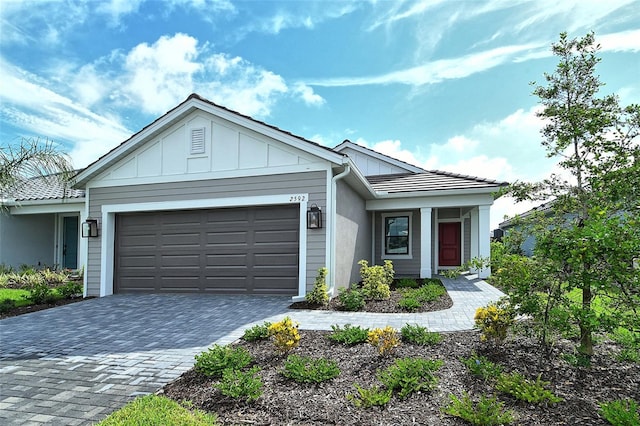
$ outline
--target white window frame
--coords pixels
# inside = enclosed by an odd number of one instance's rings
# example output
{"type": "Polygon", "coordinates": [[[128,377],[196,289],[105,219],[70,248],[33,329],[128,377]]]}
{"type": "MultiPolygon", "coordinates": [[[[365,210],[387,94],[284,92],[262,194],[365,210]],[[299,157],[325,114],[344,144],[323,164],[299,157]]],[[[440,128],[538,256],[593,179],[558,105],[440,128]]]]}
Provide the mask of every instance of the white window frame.
{"type": "Polygon", "coordinates": [[[412,218],[413,214],[412,212],[392,212],[388,213],[382,213],[381,230],[381,259],[413,259],[412,249],[413,243],[413,222],[412,218]],[[385,244],[386,246],[386,237],[385,233],[386,223],[386,219],[389,217],[408,217],[408,254],[387,254],[385,244]]]}

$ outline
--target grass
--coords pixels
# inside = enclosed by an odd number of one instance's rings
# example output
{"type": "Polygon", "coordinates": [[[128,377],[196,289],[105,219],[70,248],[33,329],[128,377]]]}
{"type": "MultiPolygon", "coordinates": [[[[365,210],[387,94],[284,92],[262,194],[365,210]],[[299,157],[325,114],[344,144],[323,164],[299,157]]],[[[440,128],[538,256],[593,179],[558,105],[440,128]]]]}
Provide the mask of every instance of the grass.
{"type": "Polygon", "coordinates": [[[32,302],[25,298],[29,296],[29,292],[25,290],[19,289],[10,289],[0,288],[0,301],[7,299],[14,300],[15,302],[15,306],[26,306],[32,304],[32,302]]]}
{"type": "Polygon", "coordinates": [[[146,396],[137,398],[121,409],[113,413],[104,420],[97,424],[97,426],[117,426],[125,424],[130,425],[161,426],[184,426],[217,425],[217,421],[216,416],[196,410],[192,410],[172,400],[162,396],[150,395],[146,396]]]}

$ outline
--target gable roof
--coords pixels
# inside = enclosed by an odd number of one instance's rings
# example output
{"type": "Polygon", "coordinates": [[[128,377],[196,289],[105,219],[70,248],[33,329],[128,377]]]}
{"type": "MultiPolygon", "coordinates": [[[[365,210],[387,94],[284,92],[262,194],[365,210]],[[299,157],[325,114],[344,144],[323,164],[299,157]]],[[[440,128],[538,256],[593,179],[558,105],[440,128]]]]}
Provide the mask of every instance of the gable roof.
{"type": "Polygon", "coordinates": [[[346,161],[346,156],[317,143],[248,116],[219,105],[192,92],[184,101],[161,116],[137,132],[91,164],[76,176],[76,186],[81,187],[92,178],[163,130],[192,112],[196,110],[202,110],[234,123],[257,131],[265,135],[340,165],[346,161]]]}
{"type": "Polygon", "coordinates": [[[507,182],[502,182],[440,171],[427,171],[423,173],[414,173],[372,176],[367,177],[368,182],[377,193],[390,194],[400,194],[418,192],[432,192],[452,190],[481,190],[485,189],[490,192],[500,187],[507,185],[507,182]]]}
{"type": "Polygon", "coordinates": [[[372,149],[352,142],[348,139],[345,139],[342,143],[333,148],[334,151],[341,152],[346,149],[352,149],[385,162],[392,164],[409,172],[418,173],[427,171],[424,169],[406,162],[376,151],[372,149]]]}

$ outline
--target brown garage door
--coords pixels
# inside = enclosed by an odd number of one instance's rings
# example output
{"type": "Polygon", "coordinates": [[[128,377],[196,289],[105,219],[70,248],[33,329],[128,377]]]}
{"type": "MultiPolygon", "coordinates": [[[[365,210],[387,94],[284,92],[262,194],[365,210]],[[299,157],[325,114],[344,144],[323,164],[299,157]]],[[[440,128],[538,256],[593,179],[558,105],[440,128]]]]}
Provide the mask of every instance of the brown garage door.
{"type": "Polygon", "coordinates": [[[299,213],[298,206],[275,206],[205,210],[150,212],[130,214],[120,214],[116,216],[115,273],[115,292],[200,292],[226,294],[255,294],[288,295],[297,294],[298,282],[299,213]]]}

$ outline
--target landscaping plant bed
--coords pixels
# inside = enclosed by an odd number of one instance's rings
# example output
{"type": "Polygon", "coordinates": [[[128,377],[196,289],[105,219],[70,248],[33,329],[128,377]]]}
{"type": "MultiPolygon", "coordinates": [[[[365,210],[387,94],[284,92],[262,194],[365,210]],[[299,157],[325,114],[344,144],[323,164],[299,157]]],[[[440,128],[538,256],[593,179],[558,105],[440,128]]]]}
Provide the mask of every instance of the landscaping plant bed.
{"type": "Polygon", "coordinates": [[[640,364],[617,362],[615,355],[620,348],[607,341],[599,345],[590,368],[577,367],[566,361],[574,346],[574,342],[560,341],[548,358],[541,356],[539,345],[526,337],[511,337],[499,347],[479,342],[479,333],[474,331],[446,333],[440,343],[428,346],[421,346],[404,342],[389,356],[380,356],[374,347],[366,343],[348,346],[332,342],[326,337],[331,333],[320,331],[300,331],[300,345],[292,350],[290,354],[335,360],[341,373],[333,379],[318,384],[298,383],[283,376],[282,371],[287,356],[275,353],[273,342],[267,339],[253,342],[240,341],[234,345],[248,350],[253,359],[251,364],[260,367],[258,375],[263,382],[262,395],[252,402],[227,397],[212,386],[220,379],[212,379],[193,369],[163,388],[162,392],[172,399],[209,412],[216,413],[221,424],[282,425],[459,425],[469,424],[459,418],[444,414],[442,410],[449,405],[451,393],[461,398],[466,391],[476,402],[480,395],[495,396],[515,415],[514,425],[604,425],[608,424],[598,413],[599,403],[630,398],[640,401],[640,364]],[[347,399],[346,394],[357,394],[354,383],[364,388],[382,385],[377,377],[377,371],[387,368],[397,360],[404,357],[440,360],[444,363],[435,373],[437,384],[432,390],[416,392],[401,400],[395,392],[384,407],[359,408],[347,399]],[[473,353],[500,365],[505,373],[517,372],[534,381],[540,374],[542,380],[550,382],[547,388],[563,400],[557,403],[525,403],[495,389],[495,379],[486,380],[471,373],[461,359],[471,357],[473,353]]]}
{"type": "Polygon", "coordinates": [[[94,298],[95,297],[91,297],[83,298],[82,296],[70,298],[57,300],[50,303],[46,303],[14,307],[5,312],[0,313],[0,319],[16,316],[29,313],[43,310],[55,307],[75,303],[94,298]]]}
{"type": "MultiPolygon", "coordinates": [[[[366,300],[364,306],[359,312],[386,313],[406,313],[410,312],[414,313],[438,311],[450,308],[454,304],[446,291],[440,297],[435,300],[423,303],[420,307],[411,311],[401,308],[398,304],[403,296],[403,292],[409,289],[404,288],[398,288],[392,285],[390,298],[383,300],[366,300]]],[[[334,297],[326,306],[309,303],[305,301],[297,302],[292,303],[289,307],[291,309],[304,309],[321,310],[344,311],[345,309],[341,304],[338,297],[334,297]]],[[[415,280],[420,287],[425,283],[421,278],[415,280]]],[[[430,280],[431,283],[436,280],[430,280]]]]}

